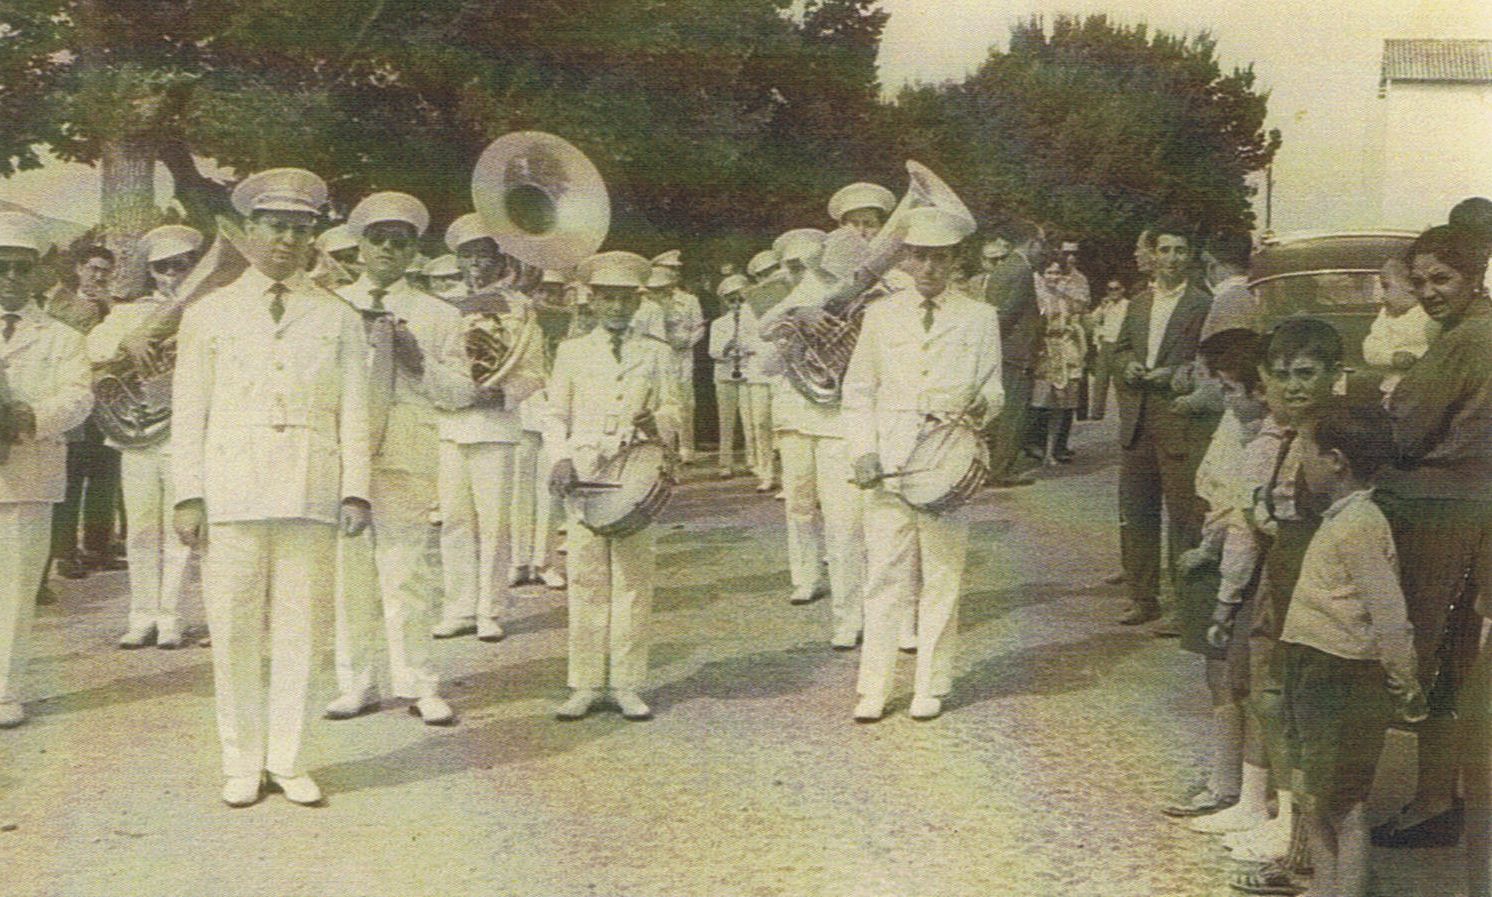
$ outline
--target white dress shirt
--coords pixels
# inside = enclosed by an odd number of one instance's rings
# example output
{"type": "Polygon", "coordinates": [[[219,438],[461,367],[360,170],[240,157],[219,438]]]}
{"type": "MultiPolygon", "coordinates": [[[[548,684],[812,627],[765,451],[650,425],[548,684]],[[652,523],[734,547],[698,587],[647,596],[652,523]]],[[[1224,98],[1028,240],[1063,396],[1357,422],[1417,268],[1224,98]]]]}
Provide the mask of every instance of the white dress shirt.
{"type": "Polygon", "coordinates": [[[1170,320],[1187,288],[1187,283],[1184,279],[1177,287],[1164,292],[1157,286],[1152,286],[1152,302],[1147,341],[1147,367],[1154,367],[1170,320]]]}
{"type": "Polygon", "coordinates": [[[89,369],[82,334],[28,302],[14,313],[0,308],[0,314],[18,314],[10,340],[0,338],[0,394],[31,406],[36,422],[36,434],[10,446],[8,460],[0,466],[0,502],[58,502],[64,498],[66,446],[63,433],[85,422],[93,404],[89,369]]]}

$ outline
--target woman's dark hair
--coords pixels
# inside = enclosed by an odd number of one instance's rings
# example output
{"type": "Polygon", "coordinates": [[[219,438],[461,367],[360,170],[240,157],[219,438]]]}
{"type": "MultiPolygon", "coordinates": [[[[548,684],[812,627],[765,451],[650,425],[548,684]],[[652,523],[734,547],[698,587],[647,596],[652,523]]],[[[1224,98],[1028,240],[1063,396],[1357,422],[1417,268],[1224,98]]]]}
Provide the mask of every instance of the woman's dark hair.
{"type": "Polygon", "coordinates": [[[1439,225],[1424,231],[1411,245],[1404,257],[1411,267],[1415,256],[1430,255],[1475,283],[1480,284],[1486,272],[1488,256],[1488,250],[1480,235],[1473,229],[1456,225],[1439,225]]]}

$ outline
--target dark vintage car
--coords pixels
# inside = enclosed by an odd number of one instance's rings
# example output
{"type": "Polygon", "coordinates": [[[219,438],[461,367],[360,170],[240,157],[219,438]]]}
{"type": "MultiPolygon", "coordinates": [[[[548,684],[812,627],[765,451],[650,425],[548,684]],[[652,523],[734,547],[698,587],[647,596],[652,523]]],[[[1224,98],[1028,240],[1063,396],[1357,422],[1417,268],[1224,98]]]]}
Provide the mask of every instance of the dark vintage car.
{"type": "Polygon", "coordinates": [[[1355,399],[1371,400],[1385,371],[1367,368],[1362,359],[1362,343],[1378,311],[1376,296],[1378,272],[1389,258],[1403,255],[1418,234],[1410,231],[1315,233],[1267,239],[1252,260],[1248,284],[1259,302],[1266,325],[1270,326],[1291,315],[1305,315],[1322,318],[1336,327],[1343,337],[1350,395],[1355,399]]]}

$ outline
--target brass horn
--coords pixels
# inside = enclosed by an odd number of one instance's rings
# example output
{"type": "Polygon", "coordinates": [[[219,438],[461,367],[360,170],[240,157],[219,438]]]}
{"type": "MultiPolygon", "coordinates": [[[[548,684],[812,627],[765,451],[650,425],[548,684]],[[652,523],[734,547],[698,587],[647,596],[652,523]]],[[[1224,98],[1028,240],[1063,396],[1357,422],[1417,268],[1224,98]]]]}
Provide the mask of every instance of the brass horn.
{"type": "Polygon", "coordinates": [[[562,138],[545,132],[526,131],[507,134],[489,145],[479,159],[473,177],[472,193],[475,208],[505,253],[536,269],[570,269],[599,249],[609,230],[610,204],[606,186],[594,164],[580,150],[562,138]]]}

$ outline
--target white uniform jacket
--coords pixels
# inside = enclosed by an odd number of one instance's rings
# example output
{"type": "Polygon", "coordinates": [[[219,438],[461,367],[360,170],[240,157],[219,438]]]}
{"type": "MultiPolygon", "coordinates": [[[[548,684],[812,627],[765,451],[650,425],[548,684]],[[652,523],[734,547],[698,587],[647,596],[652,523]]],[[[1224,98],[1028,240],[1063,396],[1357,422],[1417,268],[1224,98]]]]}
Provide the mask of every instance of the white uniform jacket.
{"type": "MultiPolygon", "coordinates": [[[[793,386],[784,373],[781,355],[774,345],[764,351],[763,369],[771,378],[771,417],[774,430],[796,432],[811,436],[839,438],[843,436],[838,406],[816,404],[803,397],[793,386]]],[[[821,306],[834,282],[827,276],[810,270],[794,289],[760,318],[763,331],[794,307],[821,306]]]]}
{"type": "Polygon", "coordinates": [[[643,411],[652,411],[661,432],[679,431],[678,386],[670,348],[665,342],[629,331],[622,342],[622,359],[619,363],[613,355],[610,332],[599,326],[589,334],[561,342],[547,389],[545,444],[552,447],[554,460],[571,459],[583,478],[595,469],[599,460],[610,457],[633,432],[633,419],[643,411]]]}
{"type": "MultiPolygon", "coordinates": [[[[527,342],[527,347],[502,382],[503,398],[500,405],[475,405],[454,410],[441,409],[437,416],[440,440],[459,444],[518,443],[524,430],[519,410],[527,398],[543,388],[545,357],[544,337],[527,296],[510,289],[511,311],[499,316],[499,320],[510,333],[527,342]]],[[[461,358],[469,377],[470,367],[465,355],[464,340],[467,324],[462,318],[460,331],[462,338],[461,358]]]]}
{"type": "Polygon", "coordinates": [[[203,297],[185,312],[178,336],[178,355],[173,384],[173,467],[177,501],[204,499],[210,523],[297,519],[336,523],[342,499],[368,498],[370,465],[366,359],[367,343],[360,315],[348,304],[299,273],[286,280],[285,311],[277,324],[270,315],[272,280],[253,267],[238,280],[203,297]]]}
{"type": "Polygon", "coordinates": [[[691,354],[693,346],[705,335],[705,322],[699,300],[694,294],[675,288],[671,298],[671,309],[666,318],[667,324],[667,338],[677,353],[691,354]]]}
{"type": "Polygon", "coordinates": [[[30,302],[21,309],[14,333],[8,341],[0,339],[0,378],[12,401],[24,402],[32,408],[36,419],[36,435],[10,446],[8,460],[0,466],[0,503],[23,502],[59,502],[64,498],[66,445],[62,434],[86,421],[94,403],[82,334],[52,317],[30,302]]]}
{"type": "Polygon", "coordinates": [[[924,330],[924,297],[914,289],[900,291],[869,306],[846,376],[842,394],[843,422],[852,460],[875,452],[888,473],[903,467],[928,416],[941,420],[956,416],[981,396],[986,404],[985,420],[1000,412],[1004,399],[1000,378],[1001,355],[997,311],[953,288],[936,297],[932,329],[924,330]]]}

